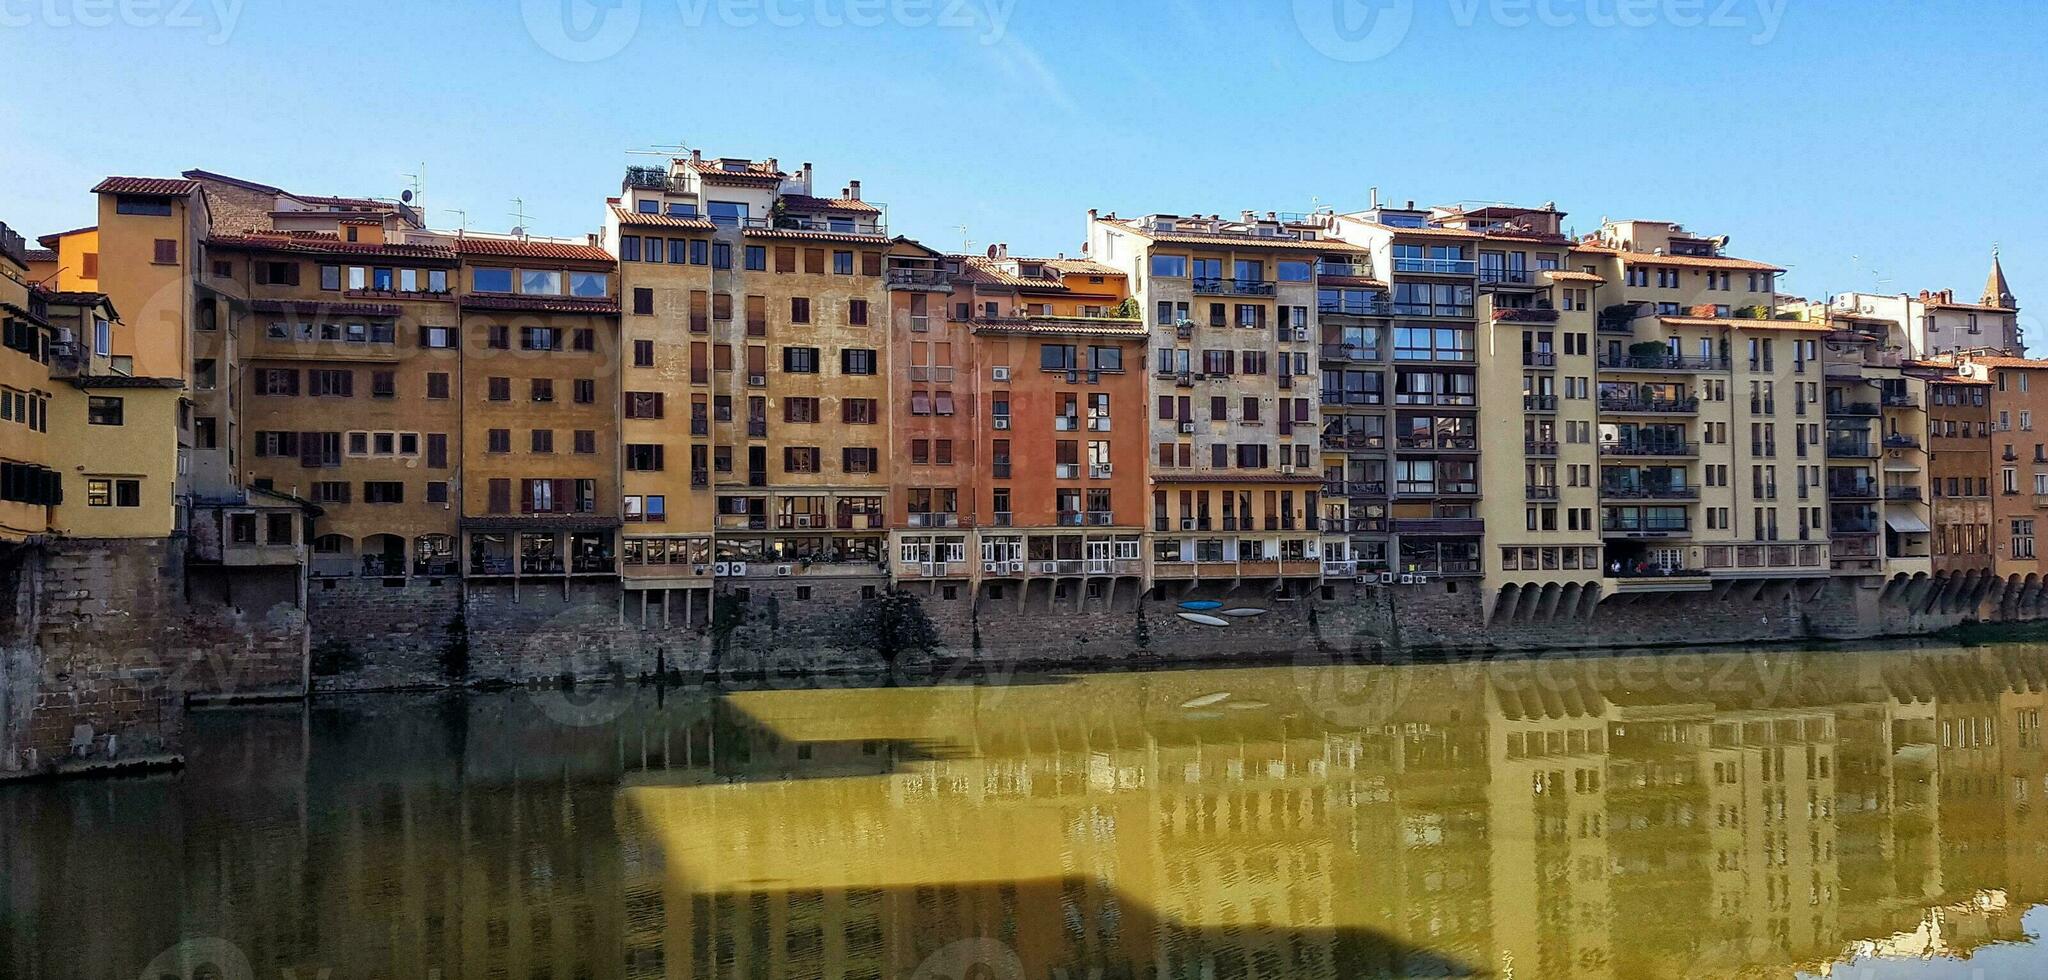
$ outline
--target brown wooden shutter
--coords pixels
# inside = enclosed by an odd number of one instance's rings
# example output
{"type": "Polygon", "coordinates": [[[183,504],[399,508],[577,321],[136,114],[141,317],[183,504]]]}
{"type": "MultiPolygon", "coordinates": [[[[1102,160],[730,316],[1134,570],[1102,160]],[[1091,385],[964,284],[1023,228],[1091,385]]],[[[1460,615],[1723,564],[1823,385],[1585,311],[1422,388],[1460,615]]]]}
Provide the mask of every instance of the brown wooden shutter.
{"type": "Polygon", "coordinates": [[[519,509],[521,513],[533,513],[533,487],[536,481],[529,479],[522,479],[520,487],[520,494],[519,509]]]}
{"type": "Polygon", "coordinates": [[[497,478],[490,480],[488,484],[488,512],[496,514],[508,513],[510,509],[511,488],[509,479],[497,478]]]}
{"type": "Polygon", "coordinates": [[[804,272],[811,274],[822,274],[825,270],[825,250],[821,248],[806,248],[803,255],[804,261],[804,272]]]}
{"type": "Polygon", "coordinates": [[[876,277],[882,275],[882,254],[877,252],[861,252],[861,274],[865,276],[876,277]]]}
{"type": "Polygon", "coordinates": [[[731,372],[734,363],[733,346],[729,344],[718,344],[713,351],[713,370],[723,372],[731,372]]]}
{"type": "Polygon", "coordinates": [[[300,434],[299,445],[302,468],[318,468],[321,464],[321,432],[304,432],[300,434]]]}
{"type": "Polygon", "coordinates": [[[750,295],[745,298],[746,330],[747,336],[766,336],[766,296],[750,295]]]}
{"type": "Polygon", "coordinates": [[[733,319],[733,307],[731,294],[719,293],[712,296],[712,318],[716,320],[727,321],[733,319]]]}
{"type": "Polygon", "coordinates": [[[427,448],[427,464],[429,468],[444,469],[448,467],[447,435],[439,433],[431,433],[426,436],[427,448]]]}
{"type": "Polygon", "coordinates": [[[709,295],[706,291],[694,290],[690,293],[689,302],[689,328],[692,333],[708,333],[708,313],[709,295]]]}
{"type": "Polygon", "coordinates": [[[703,384],[708,382],[708,373],[706,365],[707,344],[703,340],[690,343],[690,381],[694,384],[703,384]]]}
{"type": "Polygon", "coordinates": [[[576,480],[572,478],[560,478],[553,481],[553,490],[552,511],[559,513],[573,511],[576,494],[576,480]]]}
{"type": "Polygon", "coordinates": [[[792,273],[796,271],[796,249],[792,246],[778,246],[774,248],[775,268],[776,273],[792,273]]]}

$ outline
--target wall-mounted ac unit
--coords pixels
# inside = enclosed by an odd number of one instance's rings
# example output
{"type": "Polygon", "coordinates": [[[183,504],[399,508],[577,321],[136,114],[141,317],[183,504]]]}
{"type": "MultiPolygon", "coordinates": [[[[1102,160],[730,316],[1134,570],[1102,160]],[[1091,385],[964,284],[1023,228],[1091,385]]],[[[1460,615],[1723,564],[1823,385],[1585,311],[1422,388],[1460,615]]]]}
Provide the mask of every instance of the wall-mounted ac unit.
{"type": "Polygon", "coordinates": [[[1379,574],[1379,580],[1381,584],[1393,584],[1396,580],[1395,572],[1388,571],[1384,571],[1379,574]]]}
{"type": "Polygon", "coordinates": [[[746,562],[730,562],[731,575],[734,577],[745,577],[748,573],[748,566],[746,562]]]}
{"type": "Polygon", "coordinates": [[[1196,424],[1192,421],[1182,421],[1179,425],[1179,432],[1186,434],[1193,434],[1196,430],[1196,424]]]}
{"type": "Polygon", "coordinates": [[[777,565],[775,574],[779,577],[786,577],[793,574],[793,568],[789,565],[777,565]]]}
{"type": "Polygon", "coordinates": [[[731,576],[731,568],[730,563],[724,562],[716,562],[713,567],[714,569],[713,576],[722,578],[731,576]]]}
{"type": "Polygon", "coordinates": [[[992,380],[1002,382],[1010,381],[1011,376],[1009,366],[995,366],[991,368],[992,380]]]}
{"type": "Polygon", "coordinates": [[[993,428],[997,430],[1008,430],[1010,427],[1010,418],[1006,417],[998,417],[993,420],[993,428]]]}

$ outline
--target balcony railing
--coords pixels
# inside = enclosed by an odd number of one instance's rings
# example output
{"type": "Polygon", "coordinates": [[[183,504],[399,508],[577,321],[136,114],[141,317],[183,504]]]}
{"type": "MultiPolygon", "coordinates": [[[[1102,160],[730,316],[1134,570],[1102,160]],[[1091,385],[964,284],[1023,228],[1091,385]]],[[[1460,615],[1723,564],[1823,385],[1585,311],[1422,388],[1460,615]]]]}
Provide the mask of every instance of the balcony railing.
{"type": "Polygon", "coordinates": [[[1699,452],[1699,443],[1678,441],[1651,441],[1647,442],[1626,442],[1604,443],[1600,446],[1600,455],[1607,456],[1666,457],[1684,457],[1697,456],[1699,452]]]}
{"type": "Polygon", "coordinates": [[[1518,323],[1556,323],[1561,315],[1556,309],[1548,307],[1500,307],[1492,310],[1492,319],[1498,322],[1518,323]]]}
{"type": "Polygon", "coordinates": [[[1920,439],[1914,436],[1903,434],[1890,434],[1883,437],[1882,444],[1887,449],[1916,449],[1920,447],[1921,443],[1920,439]]]}
{"type": "Polygon", "coordinates": [[[958,517],[956,513],[934,512],[913,512],[908,514],[908,525],[913,528],[949,528],[958,526],[958,517]]]}
{"type": "Polygon", "coordinates": [[[1421,536],[1477,536],[1485,533],[1484,520],[1479,518],[1397,518],[1392,521],[1392,531],[1397,534],[1421,536]]]}
{"type": "Polygon", "coordinates": [[[1397,449],[1409,451],[1440,451],[1475,452],[1479,449],[1477,436],[1449,435],[1402,436],[1397,439],[1397,449]]]}
{"type": "Polygon", "coordinates": [[[1334,301],[1319,301],[1318,308],[1320,314],[1337,316],[1382,317],[1390,315],[1392,311],[1390,303],[1383,297],[1374,296],[1369,298],[1345,299],[1334,301]]]}
{"type": "Polygon", "coordinates": [[[1227,278],[1198,277],[1193,280],[1193,291],[1198,294],[1218,294],[1248,296],[1273,296],[1275,289],[1274,283],[1268,281],[1227,278]]]}
{"type": "Polygon", "coordinates": [[[1600,496],[1605,499],[1632,500],[1695,500],[1699,498],[1699,488],[1695,486],[1653,486],[1614,484],[1603,484],[1600,488],[1600,496]]]}
{"type": "Polygon", "coordinates": [[[1375,362],[1381,359],[1379,349],[1340,344],[1322,344],[1321,355],[1325,360],[1341,360],[1363,362],[1375,362]]]}
{"type": "Polygon", "coordinates": [[[1608,513],[1603,519],[1602,526],[1603,533],[1622,535],[1643,535],[1666,536],[1690,533],[1690,519],[1645,519],[1608,513]]]}
{"type": "Polygon", "coordinates": [[[1725,371],[1729,369],[1729,361],[1726,357],[1704,356],[1685,356],[1666,353],[1656,354],[1625,354],[1603,353],[1599,358],[1599,367],[1604,370],[1693,372],[1708,371],[1725,371]]]}
{"type": "Polygon", "coordinates": [[[1698,412],[1698,400],[1695,396],[1671,399],[1638,397],[1604,397],[1599,400],[1599,406],[1602,411],[1637,414],[1693,414],[1698,412]]]}
{"type": "Polygon", "coordinates": [[[1530,412],[1556,412],[1558,405],[1558,398],[1554,395],[1538,395],[1531,394],[1523,396],[1524,410],[1530,412]]]}
{"type": "Polygon", "coordinates": [[[1478,271],[1479,282],[1484,285],[1533,285],[1538,274],[1537,270],[1508,268],[1480,267],[1478,271]]]}
{"type": "Polygon", "coordinates": [[[1830,480],[1827,485],[1827,492],[1830,497],[1841,499],[1876,499],[1881,491],[1876,480],[1830,480]]]}
{"type": "Polygon", "coordinates": [[[1896,501],[1918,501],[1922,499],[1922,493],[1921,488],[1914,486],[1893,486],[1885,489],[1884,494],[1885,499],[1896,501]]]}
{"type": "Polygon", "coordinates": [[[1477,267],[1475,260],[1404,257],[1394,257],[1393,262],[1395,273],[1471,276],[1476,275],[1477,267]]]}
{"type": "Polygon", "coordinates": [[[1315,265],[1315,274],[1320,277],[1357,278],[1369,279],[1373,278],[1371,262],[1363,260],[1342,261],[1330,260],[1318,260],[1315,265]]]}
{"type": "Polygon", "coordinates": [[[744,227],[749,230],[791,230],[833,234],[887,237],[886,225],[870,220],[850,220],[842,218],[826,218],[801,215],[780,215],[772,217],[749,217],[744,220],[744,227]]]}
{"type": "Polygon", "coordinates": [[[950,274],[943,269],[909,268],[893,268],[888,270],[887,281],[890,286],[909,287],[943,288],[949,285],[951,280],[950,274]]]}
{"type": "Polygon", "coordinates": [[[1532,485],[1525,486],[1525,498],[1532,501],[1554,501],[1558,499],[1560,489],[1555,485],[1532,485]]]}
{"type": "Polygon", "coordinates": [[[1556,366],[1556,355],[1554,351],[1523,351],[1523,362],[1524,366],[1549,368],[1556,366]]]}
{"type": "Polygon", "coordinates": [[[1554,456],[1558,455],[1558,443],[1550,440],[1525,440],[1525,455],[1543,457],[1554,456]]]}
{"type": "Polygon", "coordinates": [[[1831,519],[1829,523],[1830,534],[1836,536],[1853,535],[1857,536],[1878,534],[1879,526],[1875,519],[1865,519],[1831,519]]]}
{"type": "Polygon", "coordinates": [[[1878,455],[1876,448],[1871,442],[1864,440],[1830,439],[1826,443],[1826,454],[1829,456],[1851,458],[1866,458],[1878,455]]]}
{"type": "Polygon", "coordinates": [[[1832,416],[1857,417],[1877,417],[1881,411],[1880,406],[1874,403],[1840,402],[1831,402],[1826,405],[1826,414],[1832,416]]]}
{"type": "Polygon", "coordinates": [[[1887,408],[1897,408],[1910,409],[1919,407],[1920,401],[1916,396],[1909,394],[1894,394],[1886,393],[1881,398],[1881,404],[1887,408]]]}

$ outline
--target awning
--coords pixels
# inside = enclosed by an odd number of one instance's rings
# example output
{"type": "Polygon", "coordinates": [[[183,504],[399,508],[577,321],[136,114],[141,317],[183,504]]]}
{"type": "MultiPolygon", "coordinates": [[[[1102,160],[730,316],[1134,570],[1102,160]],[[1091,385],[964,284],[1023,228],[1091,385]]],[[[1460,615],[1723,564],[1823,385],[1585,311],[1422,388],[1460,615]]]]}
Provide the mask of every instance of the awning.
{"type": "Polygon", "coordinates": [[[1929,526],[1911,511],[1903,509],[1888,509],[1885,516],[1887,526],[1893,530],[1902,533],[1924,534],[1929,532],[1929,526]]]}

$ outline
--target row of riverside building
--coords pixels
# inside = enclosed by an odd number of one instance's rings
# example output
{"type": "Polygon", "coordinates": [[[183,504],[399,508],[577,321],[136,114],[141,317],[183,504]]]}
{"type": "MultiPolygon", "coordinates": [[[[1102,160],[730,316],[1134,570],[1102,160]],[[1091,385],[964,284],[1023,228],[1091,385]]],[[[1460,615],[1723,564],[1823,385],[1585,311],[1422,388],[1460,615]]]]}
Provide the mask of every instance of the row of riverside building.
{"type": "Polygon", "coordinates": [[[1851,577],[1880,581],[2041,573],[2034,539],[2048,496],[2048,361],[2024,360],[2015,301],[1995,260],[1983,297],[1846,294],[1813,303],[1778,293],[1779,266],[1726,254],[1726,240],[1662,221],[1611,221],[1576,237],[1555,205],[1447,207],[1127,217],[1090,211],[1077,257],[947,254],[892,231],[856,182],[819,194],[810,166],[692,155],[628,171],[596,234],[575,240],[430,229],[409,203],[303,194],[205,171],[100,182],[93,226],[0,244],[6,330],[3,536],[15,544],[41,537],[187,537],[192,563],[231,592],[238,576],[298,568],[301,581],[375,579],[567,590],[577,579],[618,583],[622,615],[642,623],[703,624],[716,590],[768,577],[864,591],[908,583],[1027,608],[1070,597],[1113,604],[1255,586],[1297,596],[1330,582],[1472,583],[1497,610],[1639,592],[1709,591],[1767,579],[1851,577]]]}

